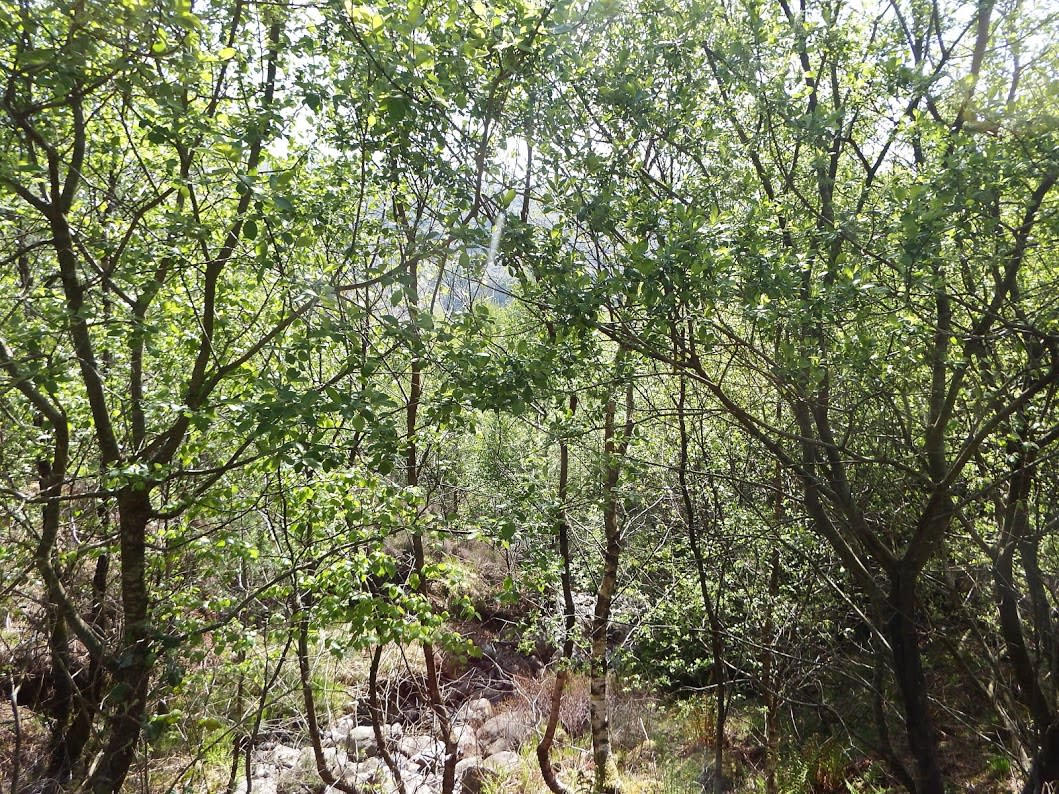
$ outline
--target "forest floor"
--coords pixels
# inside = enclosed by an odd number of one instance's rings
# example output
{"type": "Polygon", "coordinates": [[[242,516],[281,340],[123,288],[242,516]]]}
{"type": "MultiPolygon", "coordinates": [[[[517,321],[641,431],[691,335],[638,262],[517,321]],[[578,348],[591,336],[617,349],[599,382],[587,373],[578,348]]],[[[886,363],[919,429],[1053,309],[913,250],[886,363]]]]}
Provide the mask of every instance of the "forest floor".
{"type": "MultiPolygon", "coordinates": [[[[476,606],[476,617],[451,624],[473,649],[470,654],[440,653],[441,678],[458,745],[457,790],[463,794],[547,794],[535,752],[547,715],[554,677],[542,663],[543,651],[525,620],[539,606],[505,596],[511,570],[495,553],[464,546],[448,549],[447,563],[457,574],[455,587],[437,593],[439,610],[452,606],[453,599],[466,598],[476,606]]],[[[315,675],[322,706],[320,740],[322,754],[334,775],[364,791],[397,791],[392,769],[399,771],[407,794],[440,793],[443,750],[423,685],[425,670],[419,648],[389,647],[379,669],[379,696],[384,714],[381,723],[391,764],[381,758],[364,701],[369,659],[367,651],[336,657],[320,652],[315,675]]],[[[611,737],[625,794],[692,794],[712,790],[711,758],[716,716],[710,692],[664,694],[646,687],[633,688],[619,675],[612,680],[610,708],[611,737]]],[[[881,764],[873,762],[841,728],[813,718],[805,720],[797,741],[788,742],[777,768],[777,784],[782,794],[879,794],[898,790],[881,764]]],[[[281,719],[266,727],[249,761],[238,768],[238,781],[229,789],[230,759],[214,759],[211,772],[183,791],[229,790],[243,794],[288,794],[333,791],[322,784],[296,696],[281,719]]],[[[735,794],[765,792],[763,707],[751,694],[733,699],[726,723],[724,789],[735,794]]],[[[569,678],[559,716],[560,730],[551,756],[561,781],[577,794],[591,790],[592,774],[588,677],[576,673],[569,678]]],[[[947,726],[941,748],[947,776],[966,794],[1008,794],[1016,790],[1011,768],[1003,758],[983,758],[975,752],[974,729],[947,726]]]]}
{"type": "MultiPolygon", "coordinates": [[[[468,598],[476,606],[476,616],[450,625],[471,647],[471,653],[439,653],[442,686],[458,746],[457,791],[461,794],[546,794],[535,752],[547,716],[554,679],[540,643],[534,643],[525,618],[538,605],[503,597],[509,570],[497,557],[476,558],[466,548],[450,550],[448,562],[457,573],[458,588],[437,593],[439,611],[455,598],[468,598]]],[[[272,699],[254,733],[252,746],[234,741],[226,717],[248,706],[275,665],[280,641],[264,638],[247,656],[246,668],[237,672],[211,666],[208,656],[184,681],[188,702],[171,702],[172,728],[152,745],[151,756],[125,788],[145,794],[215,794],[330,794],[339,790],[321,781],[295,664],[289,660],[266,695],[272,699]]],[[[329,652],[326,632],[317,637],[312,679],[318,713],[320,753],[333,776],[364,791],[396,792],[395,770],[400,774],[406,794],[439,794],[444,750],[424,687],[425,668],[419,647],[389,646],[380,663],[378,688],[387,761],[377,747],[366,700],[370,651],[329,652]]],[[[710,692],[662,694],[648,687],[632,687],[618,674],[611,685],[610,724],[612,742],[625,794],[694,794],[712,789],[711,757],[716,715],[710,692]]],[[[784,794],[878,794],[897,790],[884,770],[837,727],[807,720],[797,741],[788,742],[777,769],[778,790],[784,794]]],[[[726,724],[724,788],[734,794],[765,792],[765,751],[762,705],[751,695],[741,693],[731,704],[726,724]]],[[[592,774],[588,677],[577,672],[570,676],[559,715],[560,730],[551,756],[561,781],[577,794],[591,790],[592,774]]],[[[1003,757],[983,758],[974,751],[976,727],[943,725],[942,752],[946,775],[966,794],[1008,794],[1016,789],[1012,770],[1003,757]]],[[[25,749],[45,737],[41,722],[24,710],[19,741],[25,749]]],[[[11,749],[14,735],[0,735],[0,744],[11,749]]]]}

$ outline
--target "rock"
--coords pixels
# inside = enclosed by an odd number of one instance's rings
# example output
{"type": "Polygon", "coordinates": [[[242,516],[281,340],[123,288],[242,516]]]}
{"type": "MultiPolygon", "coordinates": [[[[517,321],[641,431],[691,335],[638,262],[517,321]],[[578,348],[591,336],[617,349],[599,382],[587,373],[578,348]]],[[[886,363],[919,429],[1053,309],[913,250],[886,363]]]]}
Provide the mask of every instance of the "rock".
{"type": "Polygon", "coordinates": [[[459,724],[453,727],[454,738],[457,745],[457,753],[458,757],[463,758],[478,755],[479,747],[479,743],[475,729],[469,724],[459,724]]]}
{"type": "Polygon", "coordinates": [[[499,772],[485,765],[482,758],[472,757],[458,763],[457,768],[456,780],[460,785],[463,794],[480,794],[488,786],[500,778],[499,772]]]}
{"type": "Polygon", "coordinates": [[[360,763],[356,766],[354,775],[350,781],[359,787],[371,786],[376,787],[383,791],[388,791],[395,787],[393,776],[386,764],[381,758],[375,757],[360,763]]]}
{"type": "Polygon", "coordinates": [[[484,760],[480,757],[476,756],[471,756],[461,760],[456,764],[455,771],[455,776],[458,782],[460,780],[464,772],[470,767],[482,764],[484,760]]]}
{"type": "Polygon", "coordinates": [[[478,745],[485,748],[484,755],[489,756],[505,751],[517,750],[533,731],[533,725],[523,716],[515,712],[504,712],[489,719],[477,730],[478,745]]]}
{"type": "Polygon", "coordinates": [[[444,762],[445,756],[445,745],[442,741],[433,740],[431,745],[426,747],[409,759],[421,769],[433,771],[440,771],[444,762]]]}
{"type": "MultiPolygon", "coordinates": [[[[297,763],[288,768],[280,768],[276,781],[277,794],[301,794],[301,792],[318,790],[322,788],[313,747],[304,747],[299,750],[297,763]]],[[[356,766],[343,749],[334,747],[325,747],[323,750],[324,762],[329,771],[337,778],[348,780],[354,775],[356,766]]]]}
{"type": "Polygon", "coordinates": [[[485,758],[477,757],[467,758],[456,764],[456,780],[461,784],[463,794],[480,794],[486,788],[493,788],[495,783],[506,777],[519,768],[521,764],[521,758],[516,752],[505,751],[485,758]]]}
{"type": "Polygon", "coordinates": [[[377,754],[378,750],[375,740],[374,729],[370,726],[356,726],[348,731],[343,745],[351,755],[360,760],[377,754]]]}
{"type": "MultiPolygon", "coordinates": [[[[356,719],[350,715],[342,718],[333,724],[322,736],[323,744],[342,747],[350,754],[360,759],[374,756],[378,754],[378,750],[375,740],[374,728],[370,725],[358,725],[356,719]]],[[[399,739],[404,731],[398,722],[391,725],[383,725],[381,731],[385,739],[399,739]]]]}
{"type": "Polygon", "coordinates": [[[276,777],[278,773],[278,768],[274,765],[266,763],[254,764],[252,771],[252,779],[256,780],[276,777]]]}
{"type": "MultiPolygon", "coordinates": [[[[342,770],[352,765],[344,749],[332,747],[323,747],[322,752],[325,765],[337,774],[342,770]]],[[[297,766],[316,771],[316,762],[315,753],[312,747],[305,747],[300,750],[300,755],[297,766]]]]}
{"type": "Polygon", "coordinates": [[[415,756],[433,746],[436,739],[431,736],[425,736],[418,734],[410,734],[407,736],[402,736],[397,743],[397,752],[408,758],[415,756]]]}
{"type": "Polygon", "coordinates": [[[407,794],[434,794],[441,789],[440,781],[430,776],[416,773],[409,770],[408,772],[402,771],[402,778],[407,794]]]}
{"type": "Polygon", "coordinates": [[[296,765],[302,752],[297,748],[291,747],[284,745],[276,745],[271,752],[272,761],[277,766],[283,768],[290,768],[296,765]]]}
{"type": "Polygon", "coordinates": [[[330,726],[326,731],[322,732],[321,739],[321,743],[326,746],[333,746],[345,743],[350,732],[357,724],[354,718],[346,716],[341,718],[330,726]]]}
{"type": "Polygon", "coordinates": [[[480,726],[494,715],[494,708],[491,702],[485,696],[475,700],[467,702],[458,710],[456,718],[457,722],[470,725],[476,728],[480,726]]]}
{"type": "Polygon", "coordinates": [[[440,744],[434,737],[422,735],[411,734],[401,738],[397,744],[397,748],[400,753],[408,758],[412,758],[431,751],[435,750],[436,746],[440,744]]]}
{"type": "MultiPolygon", "coordinates": [[[[277,783],[276,779],[270,776],[261,778],[254,774],[252,789],[253,794],[278,794],[277,783]]],[[[245,777],[242,777],[237,783],[233,794],[246,794],[247,790],[247,785],[245,777]]]]}

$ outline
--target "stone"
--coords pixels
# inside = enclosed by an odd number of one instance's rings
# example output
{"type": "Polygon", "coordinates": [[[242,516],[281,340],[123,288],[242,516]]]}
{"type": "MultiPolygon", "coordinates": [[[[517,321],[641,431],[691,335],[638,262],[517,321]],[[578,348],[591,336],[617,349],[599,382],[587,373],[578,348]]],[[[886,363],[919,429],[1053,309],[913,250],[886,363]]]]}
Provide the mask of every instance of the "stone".
{"type": "Polygon", "coordinates": [[[497,782],[506,777],[519,768],[521,764],[521,758],[516,752],[505,751],[485,758],[477,757],[469,757],[457,763],[456,768],[456,779],[459,783],[464,794],[480,794],[487,787],[491,788],[497,782]]]}
{"type": "MultiPolygon", "coordinates": [[[[252,794],[278,794],[277,780],[271,776],[262,778],[255,775],[253,779],[252,790],[252,794]]],[[[247,790],[247,783],[244,776],[237,783],[233,794],[246,794],[247,790]]]]}
{"type": "Polygon", "coordinates": [[[375,740],[374,729],[370,726],[355,726],[348,731],[344,743],[348,752],[360,760],[377,754],[378,750],[375,740]]]}
{"type": "Polygon", "coordinates": [[[273,761],[276,766],[284,768],[290,768],[296,765],[302,752],[297,748],[279,744],[271,750],[271,756],[273,761]]]}
{"type": "Polygon", "coordinates": [[[276,776],[278,772],[278,769],[276,765],[265,763],[254,764],[252,771],[252,779],[257,780],[257,779],[272,778],[276,776]]]}
{"type": "Polygon", "coordinates": [[[457,714],[456,721],[465,724],[470,725],[476,728],[480,726],[495,714],[493,704],[486,698],[482,697],[472,701],[469,701],[459,708],[457,714]]]}
{"type": "Polygon", "coordinates": [[[437,772],[441,770],[445,757],[445,746],[443,742],[439,741],[434,741],[432,745],[425,748],[410,758],[413,763],[421,769],[437,772]]]}
{"type": "MultiPolygon", "coordinates": [[[[314,750],[311,746],[300,748],[297,761],[292,767],[280,767],[276,782],[277,794],[301,794],[301,792],[321,789],[322,785],[316,763],[314,750]]],[[[334,747],[322,747],[325,766],[337,778],[348,780],[354,773],[356,766],[343,749],[334,747]]]]}
{"type": "Polygon", "coordinates": [[[499,772],[485,765],[483,759],[476,757],[472,757],[458,763],[457,768],[456,780],[460,785],[463,794],[480,794],[487,787],[500,778],[499,772]]]}
{"type": "Polygon", "coordinates": [[[477,756],[471,756],[458,761],[455,768],[455,777],[459,781],[467,768],[482,764],[484,759],[477,756]]]}
{"type": "Polygon", "coordinates": [[[485,748],[484,755],[488,756],[510,750],[517,750],[533,731],[533,725],[523,716],[514,712],[504,712],[487,720],[477,731],[478,745],[485,748]]]}
{"type": "Polygon", "coordinates": [[[457,757],[464,758],[477,755],[479,750],[479,743],[475,729],[469,724],[458,724],[453,727],[453,736],[457,745],[457,757]]]}
{"type": "MultiPolygon", "coordinates": [[[[334,747],[323,747],[322,752],[325,764],[330,769],[336,772],[350,765],[349,757],[343,749],[334,747]]],[[[297,767],[312,770],[316,770],[316,761],[314,749],[310,746],[300,749],[297,767]]]]}
{"type": "Polygon", "coordinates": [[[425,753],[430,754],[436,754],[439,745],[443,754],[443,744],[431,736],[411,734],[401,738],[397,743],[397,749],[403,755],[409,758],[414,758],[425,753]]]}
{"type": "Polygon", "coordinates": [[[356,722],[354,718],[348,716],[342,718],[331,724],[327,730],[322,732],[321,739],[321,743],[326,746],[328,745],[333,746],[345,743],[351,730],[356,727],[356,722]]]}
{"type": "MultiPolygon", "coordinates": [[[[410,771],[406,772],[402,770],[402,779],[405,788],[406,794],[436,794],[435,787],[430,777],[410,771]]],[[[436,790],[440,791],[441,786],[437,785],[436,790]]]]}
{"type": "Polygon", "coordinates": [[[359,787],[373,786],[383,790],[389,790],[393,785],[394,781],[392,773],[383,760],[377,756],[362,762],[357,765],[350,781],[359,787]]]}

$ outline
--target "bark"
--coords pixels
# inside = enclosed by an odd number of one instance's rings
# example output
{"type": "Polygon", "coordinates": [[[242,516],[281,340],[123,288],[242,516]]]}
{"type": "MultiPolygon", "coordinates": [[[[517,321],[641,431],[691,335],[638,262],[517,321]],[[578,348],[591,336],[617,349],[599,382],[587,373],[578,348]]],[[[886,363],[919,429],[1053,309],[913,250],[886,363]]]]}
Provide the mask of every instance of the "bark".
{"type": "MultiPolygon", "coordinates": [[[[678,467],[678,479],[684,508],[687,533],[695,563],[700,594],[708,620],[713,660],[715,711],[713,746],[713,764],[712,787],[715,794],[721,794],[724,789],[723,763],[726,714],[726,682],[724,630],[715,601],[709,588],[705,557],[701,546],[697,516],[687,477],[689,452],[689,438],[685,414],[687,385],[685,377],[680,377],[677,410],[680,443],[678,467]]],[[[718,593],[723,589],[723,580],[718,586],[718,593]]]]}
{"type": "MultiPolygon", "coordinates": [[[[102,700],[105,675],[103,660],[93,655],[89,660],[86,679],[78,686],[76,708],[74,717],[66,736],[67,754],[71,764],[71,772],[80,761],[86,745],[91,737],[92,726],[102,700]]],[[[98,557],[92,583],[93,600],[89,624],[93,631],[100,635],[104,629],[104,605],[109,567],[109,555],[103,554],[98,557]]]]}
{"type": "Polygon", "coordinates": [[[88,786],[94,794],[105,794],[119,790],[125,779],[133,760],[146,714],[146,708],[152,665],[150,642],[149,604],[146,582],[146,534],[150,516],[150,502],[147,490],[128,485],[117,494],[119,517],[119,547],[121,556],[120,591],[124,626],[121,648],[112,678],[111,697],[113,711],[106,724],[107,742],[99,762],[90,776],[88,786]]]}
{"type": "MultiPolygon", "coordinates": [[[[550,752],[553,745],[558,723],[563,694],[569,677],[569,664],[573,654],[574,642],[573,634],[576,620],[575,605],[573,600],[569,528],[566,514],[569,473],[569,444],[563,437],[559,443],[559,472],[558,491],[559,511],[556,523],[557,542],[562,565],[561,577],[564,611],[564,636],[560,665],[549,701],[549,711],[544,733],[536,749],[536,754],[543,779],[550,790],[556,794],[571,794],[571,790],[559,781],[550,761],[550,752]]],[[[572,418],[577,408],[577,396],[571,393],[569,400],[569,411],[572,418]]]]}
{"type": "Polygon", "coordinates": [[[381,757],[393,776],[397,787],[397,794],[406,794],[406,787],[401,775],[400,766],[396,761],[390,751],[388,742],[382,731],[383,721],[383,715],[378,696],[378,674],[384,646],[380,644],[376,649],[373,655],[369,671],[368,694],[368,706],[377,747],[381,757]]]}
{"type": "MultiPolygon", "coordinates": [[[[775,662],[772,646],[774,638],[774,605],[779,593],[780,558],[778,549],[774,549],[771,561],[771,570],[768,589],[768,600],[764,630],[764,645],[762,663],[762,677],[766,708],[765,721],[766,753],[765,760],[766,794],[778,794],[779,790],[777,777],[779,746],[778,701],[777,684],[775,678],[775,662]]],[[[781,492],[777,490],[776,498],[778,503],[782,504],[781,492]]]]}
{"type": "Polygon", "coordinates": [[[1039,742],[1039,749],[1033,761],[1029,777],[1023,789],[1023,794],[1049,794],[1054,788],[1054,783],[1059,780],[1059,716],[1051,724],[1046,727],[1039,742]]]}
{"type": "Polygon", "coordinates": [[[993,563],[994,592],[1001,632],[1020,695],[1032,718],[1036,743],[1030,773],[1024,789],[1025,794],[1039,794],[1059,779],[1059,713],[1055,706],[1055,692],[1046,690],[1038,669],[1043,666],[1048,673],[1054,636],[1038,559],[1038,540],[1031,536],[1028,505],[1036,474],[1037,461],[1034,453],[1025,451],[1028,446],[1025,431],[1021,431],[1019,440],[1008,445],[1008,450],[1015,458],[1006,496],[1006,505],[1001,519],[1000,540],[993,563]],[[1013,559],[1017,549],[1020,556],[1028,587],[1037,647],[1032,649],[1028,646],[1019,609],[1020,594],[1016,586],[1013,559]]]}
{"type": "MultiPolygon", "coordinates": [[[[225,790],[225,794],[233,794],[237,785],[240,761],[244,756],[250,738],[241,730],[235,730],[232,741],[232,755],[229,770],[229,778],[225,790]]],[[[246,657],[245,649],[241,649],[237,655],[237,664],[239,668],[234,707],[234,719],[240,723],[245,707],[245,673],[243,667],[246,657]]]]}
{"type": "MultiPolygon", "coordinates": [[[[74,759],[70,757],[67,734],[74,707],[75,684],[73,680],[67,623],[61,603],[53,601],[47,605],[47,620],[50,627],[48,642],[51,667],[52,692],[49,701],[49,710],[52,721],[48,750],[48,758],[43,785],[46,791],[56,791],[68,779],[74,759]]],[[[42,511],[42,535],[37,554],[50,560],[54,553],[60,518],[59,501],[51,500],[46,502],[42,511]]],[[[56,472],[50,461],[40,460],[37,464],[39,484],[42,492],[58,496],[62,488],[63,470],[56,472]]],[[[38,427],[44,422],[38,421],[38,427]]]]}
{"type": "Polygon", "coordinates": [[[308,645],[310,598],[306,595],[296,595],[299,600],[297,619],[298,625],[297,652],[301,686],[307,726],[317,772],[324,785],[349,794],[357,794],[357,787],[337,778],[330,769],[324,756],[314,696],[312,687],[308,645]]]}
{"type": "Polygon", "coordinates": [[[888,670],[885,647],[876,641],[877,646],[875,653],[873,676],[873,711],[878,737],[879,752],[887,764],[892,774],[905,789],[913,794],[917,791],[915,781],[893,748],[886,716],[884,691],[886,674],[888,670]]]}
{"type": "MultiPolygon", "coordinates": [[[[448,708],[441,693],[436,653],[431,643],[423,642],[422,647],[426,672],[426,680],[428,700],[438,725],[445,752],[442,780],[442,794],[453,794],[455,787],[455,768],[457,761],[457,744],[453,732],[448,708]]],[[[416,441],[417,427],[417,416],[423,388],[423,361],[414,349],[412,355],[406,416],[407,445],[406,450],[406,482],[412,488],[419,485],[419,471],[418,448],[416,441]]],[[[412,535],[414,565],[418,578],[417,592],[425,601],[430,597],[426,570],[425,550],[421,533],[415,531],[412,535]]],[[[410,317],[414,323],[418,312],[418,261],[413,254],[408,263],[409,305],[410,317]]]]}
{"type": "Polygon", "coordinates": [[[22,755],[22,727],[18,701],[19,687],[16,683],[12,674],[10,681],[9,700],[12,713],[12,728],[13,736],[12,759],[12,767],[9,773],[11,794],[16,794],[21,791],[20,782],[22,755]]]}
{"type": "Polygon", "coordinates": [[[904,710],[906,732],[910,751],[915,762],[915,782],[917,794],[944,794],[944,784],[938,760],[937,737],[930,711],[926,684],[919,645],[919,634],[915,621],[915,576],[909,576],[899,566],[892,574],[888,605],[890,612],[886,627],[888,639],[891,645],[894,670],[904,710]]]}
{"type": "Polygon", "coordinates": [[[572,790],[563,784],[558,778],[550,759],[550,752],[553,745],[558,725],[563,694],[568,680],[569,672],[565,664],[566,660],[564,656],[561,667],[557,673],[549,699],[549,710],[544,733],[536,748],[536,755],[540,771],[548,789],[556,794],[572,794],[572,790]]]}
{"type": "Polygon", "coordinates": [[[625,426],[619,439],[615,426],[615,403],[613,399],[608,400],[605,411],[604,434],[604,449],[605,463],[603,489],[604,533],[603,568],[591,626],[591,650],[590,717],[595,773],[594,794],[616,794],[621,788],[615,763],[612,757],[607,704],[608,684],[607,631],[609,626],[611,607],[616,588],[621,549],[621,528],[619,524],[617,485],[620,477],[622,459],[632,432],[633,394],[631,384],[626,391],[626,405],[625,426]]]}
{"type": "Polygon", "coordinates": [[[49,640],[52,680],[52,689],[48,711],[53,723],[49,739],[48,762],[45,775],[46,779],[42,783],[46,792],[57,792],[68,779],[74,759],[70,757],[67,735],[74,708],[75,685],[73,679],[69,642],[65,619],[58,609],[50,605],[49,621],[51,625],[49,640]]]}

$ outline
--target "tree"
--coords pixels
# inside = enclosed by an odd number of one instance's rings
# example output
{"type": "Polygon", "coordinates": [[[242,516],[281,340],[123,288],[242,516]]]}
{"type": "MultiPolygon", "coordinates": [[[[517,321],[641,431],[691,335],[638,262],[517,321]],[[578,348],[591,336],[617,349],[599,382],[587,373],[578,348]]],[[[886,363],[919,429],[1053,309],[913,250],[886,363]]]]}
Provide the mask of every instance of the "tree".
{"type": "Polygon", "coordinates": [[[954,8],[891,5],[869,17],[839,3],[793,6],[781,1],[774,6],[707,3],[671,10],[644,3],[589,19],[577,45],[591,56],[562,64],[554,84],[556,110],[544,128],[556,177],[545,196],[565,219],[580,266],[554,269],[538,279],[538,299],[590,321],[620,344],[689,373],[780,465],[800,479],[805,513],[842,561],[864,607],[884,636],[901,697],[917,792],[940,792],[943,786],[920,644],[921,578],[955,532],[953,517],[967,487],[968,465],[1013,414],[1045,397],[1057,374],[1051,336],[1052,311],[1036,291],[1050,270],[1056,166],[1054,130],[1039,117],[1040,99],[1052,90],[1046,57],[1024,33],[1033,12],[979,4],[970,23],[954,8]],[[768,392],[764,400],[741,387],[748,380],[768,392]],[[791,424],[774,420],[777,400],[791,424]]]}

